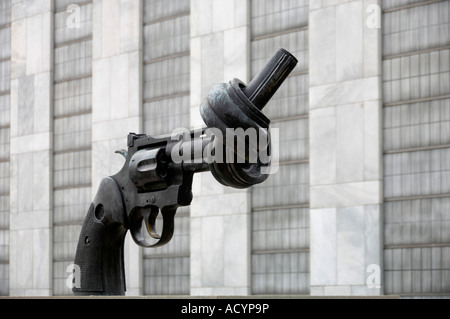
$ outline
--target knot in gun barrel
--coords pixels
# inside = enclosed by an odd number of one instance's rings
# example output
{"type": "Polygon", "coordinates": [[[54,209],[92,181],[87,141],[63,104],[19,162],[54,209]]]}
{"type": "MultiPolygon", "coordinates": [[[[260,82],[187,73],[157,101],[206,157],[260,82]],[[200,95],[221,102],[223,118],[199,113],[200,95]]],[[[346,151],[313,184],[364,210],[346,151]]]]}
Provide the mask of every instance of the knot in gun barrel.
{"type": "MultiPolygon", "coordinates": [[[[243,159],[244,163],[237,161],[237,163],[211,163],[210,168],[213,175],[222,184],[236,188],[245,188],[264,181],[269,175],[263,171],[267,172],[271,162],[261,162],[258,155],[256,162],[248,161],[252,154],[259,154],[261,144],[267,145],[268,151],[271,152],[269,129],[270,121],[261,111],[291,72],[298,62],[294,56],[284,49],[280,49],[269,61],[264,68],[247,86],[240,80],[234,79],[228,83],[217,84],[210,90],[208,97],[201,103],[200,112],[204,121],[209,128],[214,127],[219,129],[225,138],[229,132],[230,128],[234,129],[233,138],[237,138],[238,143],[224,143],[225,152],[232,151],[237,159],[243,159]],[[269,139],[269,143],[252,143],[247,137],[245,133],[248,129],[252,129],[258,135],[258,139],[269,139]],[[235,146],[246,145],[244,154],[235,146]],[[241,129],[239,134],[235,134],[237,127],[241,129]]],[[[224,138],[225,142],[230,139],[224,138]]]]}

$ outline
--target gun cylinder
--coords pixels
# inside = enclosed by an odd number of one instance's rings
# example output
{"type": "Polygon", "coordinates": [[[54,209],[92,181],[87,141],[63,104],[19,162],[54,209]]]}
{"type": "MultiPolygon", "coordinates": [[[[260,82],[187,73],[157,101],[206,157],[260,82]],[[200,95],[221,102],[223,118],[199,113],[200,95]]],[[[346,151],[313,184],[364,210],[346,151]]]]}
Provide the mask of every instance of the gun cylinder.
{"type": "Polygon", "coordinates": [[[261,111],[294,68],[298,61],[291,53],[284,49],[279,49],[271,59],[267,62],[265,66],[257,76],[255,76],[243,91],[244,93],[255,106],[261,111]]]}
{"type": "Polygon", "coordinates": [[[164,189],[167,185],[165,178],[167,174],[167,164],[164,160],[164,148],[157,148],[155,149],[145,149],[137,151],[132,157],[129,164],[129,175],[135,186],[141,191],[164,189]]]}

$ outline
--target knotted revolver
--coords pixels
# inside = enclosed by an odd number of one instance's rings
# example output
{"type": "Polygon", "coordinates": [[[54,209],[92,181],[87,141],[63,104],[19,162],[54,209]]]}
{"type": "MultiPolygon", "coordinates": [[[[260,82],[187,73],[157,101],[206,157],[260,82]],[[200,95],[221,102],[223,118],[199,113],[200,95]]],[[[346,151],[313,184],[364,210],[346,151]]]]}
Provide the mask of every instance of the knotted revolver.
{"type": "Polygon", "coordinates": [[[207,97],[200,105],[200,113],[207,127],[198,130],[184,131],[179,134],[170,134],[159,136],[129,133],[127,143],[128,149],[117,151],[125,157],[125,162],[118,174],[102,179],[97,193],[89,208],[80,234],[74,263],[79,267],[80,272],[79,285],[72,288],[75,295],[124,295],[126,290],[124,266],[124,238],[129,229],[135,243],[144,247],[156,247],[166,244],[171,240],[174,230],[174,220],[177,209],[181,206],[190,205],[193,197],[191,189],[194,173],[210,171],[219,183],[230,187],[246,188],[262,182],[267,179],[271,160],[263,160],[257,155],[263,151],[270,155],[271,149],[269,129],[270,121],[261,111],[297,64],[297,59],[286,50],[280,49],[268,62],[260,73],[247,85],[237,79],[213,86],[207,97]],[[158,233],[155,226],[158,214],[162,214],[162,232],[158,233]],[[249,130],[254,130],[259,141],[255,141],[244,134],[249,130]],[[154,240],[149,242],[145,232],[154,240]],[[217,160],[219,154],[224,154],[221,160],[217,160]],[[266,144],[258,142],[262,140],[269,140],[266,144]],[[209,134],[212,129],[215,134],[209,134]],[[232,143],[237,140],[241,143],[232,143]]]}

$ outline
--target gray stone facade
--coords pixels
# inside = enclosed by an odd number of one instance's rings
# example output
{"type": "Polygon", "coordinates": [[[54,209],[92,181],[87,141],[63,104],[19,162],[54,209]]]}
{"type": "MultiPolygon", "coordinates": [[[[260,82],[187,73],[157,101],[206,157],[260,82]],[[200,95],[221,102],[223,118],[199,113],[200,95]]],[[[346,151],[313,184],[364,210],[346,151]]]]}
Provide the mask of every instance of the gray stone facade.
{"type": "Polygon", "coordinates": [[[310,56],[314,57],[310,62],[310,151],[310,224],[311,294],[323,295],[338,294],[343,295],[380,294],[381,289],[366,289],[367,266],[373,264],[382,265],[382,239],[381,235],[382,217],[381,97],[381,42],[380,29],[365,26],[366,7],[370,4],[380,5],[377,1],[347,1],[347,3],[317,5],[310,13],[310,56]]]}
{"type": "Polygon", "coordinates": [[[9,295],[47,295],[52,293],[52,230],[51,226],[53,193],[52,182],[53,127],[52,122],[52,81],[53,77],[52,50],[53,40],[52,25],[53,5],[52,1],[31,2],[17,1],[11,6],[11,48],[10,127],[10,219],[9,248],[10,252],[9,267],[9,295]]]}

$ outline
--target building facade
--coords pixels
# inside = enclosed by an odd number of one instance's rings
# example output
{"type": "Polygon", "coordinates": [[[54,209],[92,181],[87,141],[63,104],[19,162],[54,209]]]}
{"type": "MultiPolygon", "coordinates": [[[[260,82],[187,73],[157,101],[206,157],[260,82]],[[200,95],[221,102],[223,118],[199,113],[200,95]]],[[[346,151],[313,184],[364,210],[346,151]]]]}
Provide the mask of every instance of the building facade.
{"type": "Polygon", "coordinates": [[[296,56],[300,62],[264,110],[279,133],[279,169],[263,183],[242,191],[220,185],[209,172],[194,175],[192,204],[177,211],[174,238],[164,247],[143,250],[127,235],[125,246],[127,295],[387,295],[440,297],[450,295],[450,1],[446,0],[169,0],[32,0],[0,1],[0,295],[71,295],[67,282],[83,220],[102,178],[117,173],[125,160],[114,151],[125,148],[128,132],[156,135],[172,132],[176,128],[199,128],[204,126],[198,107],[213,85],[237,78],[248,83],[278,48],[285,48],[296,56]]]}

